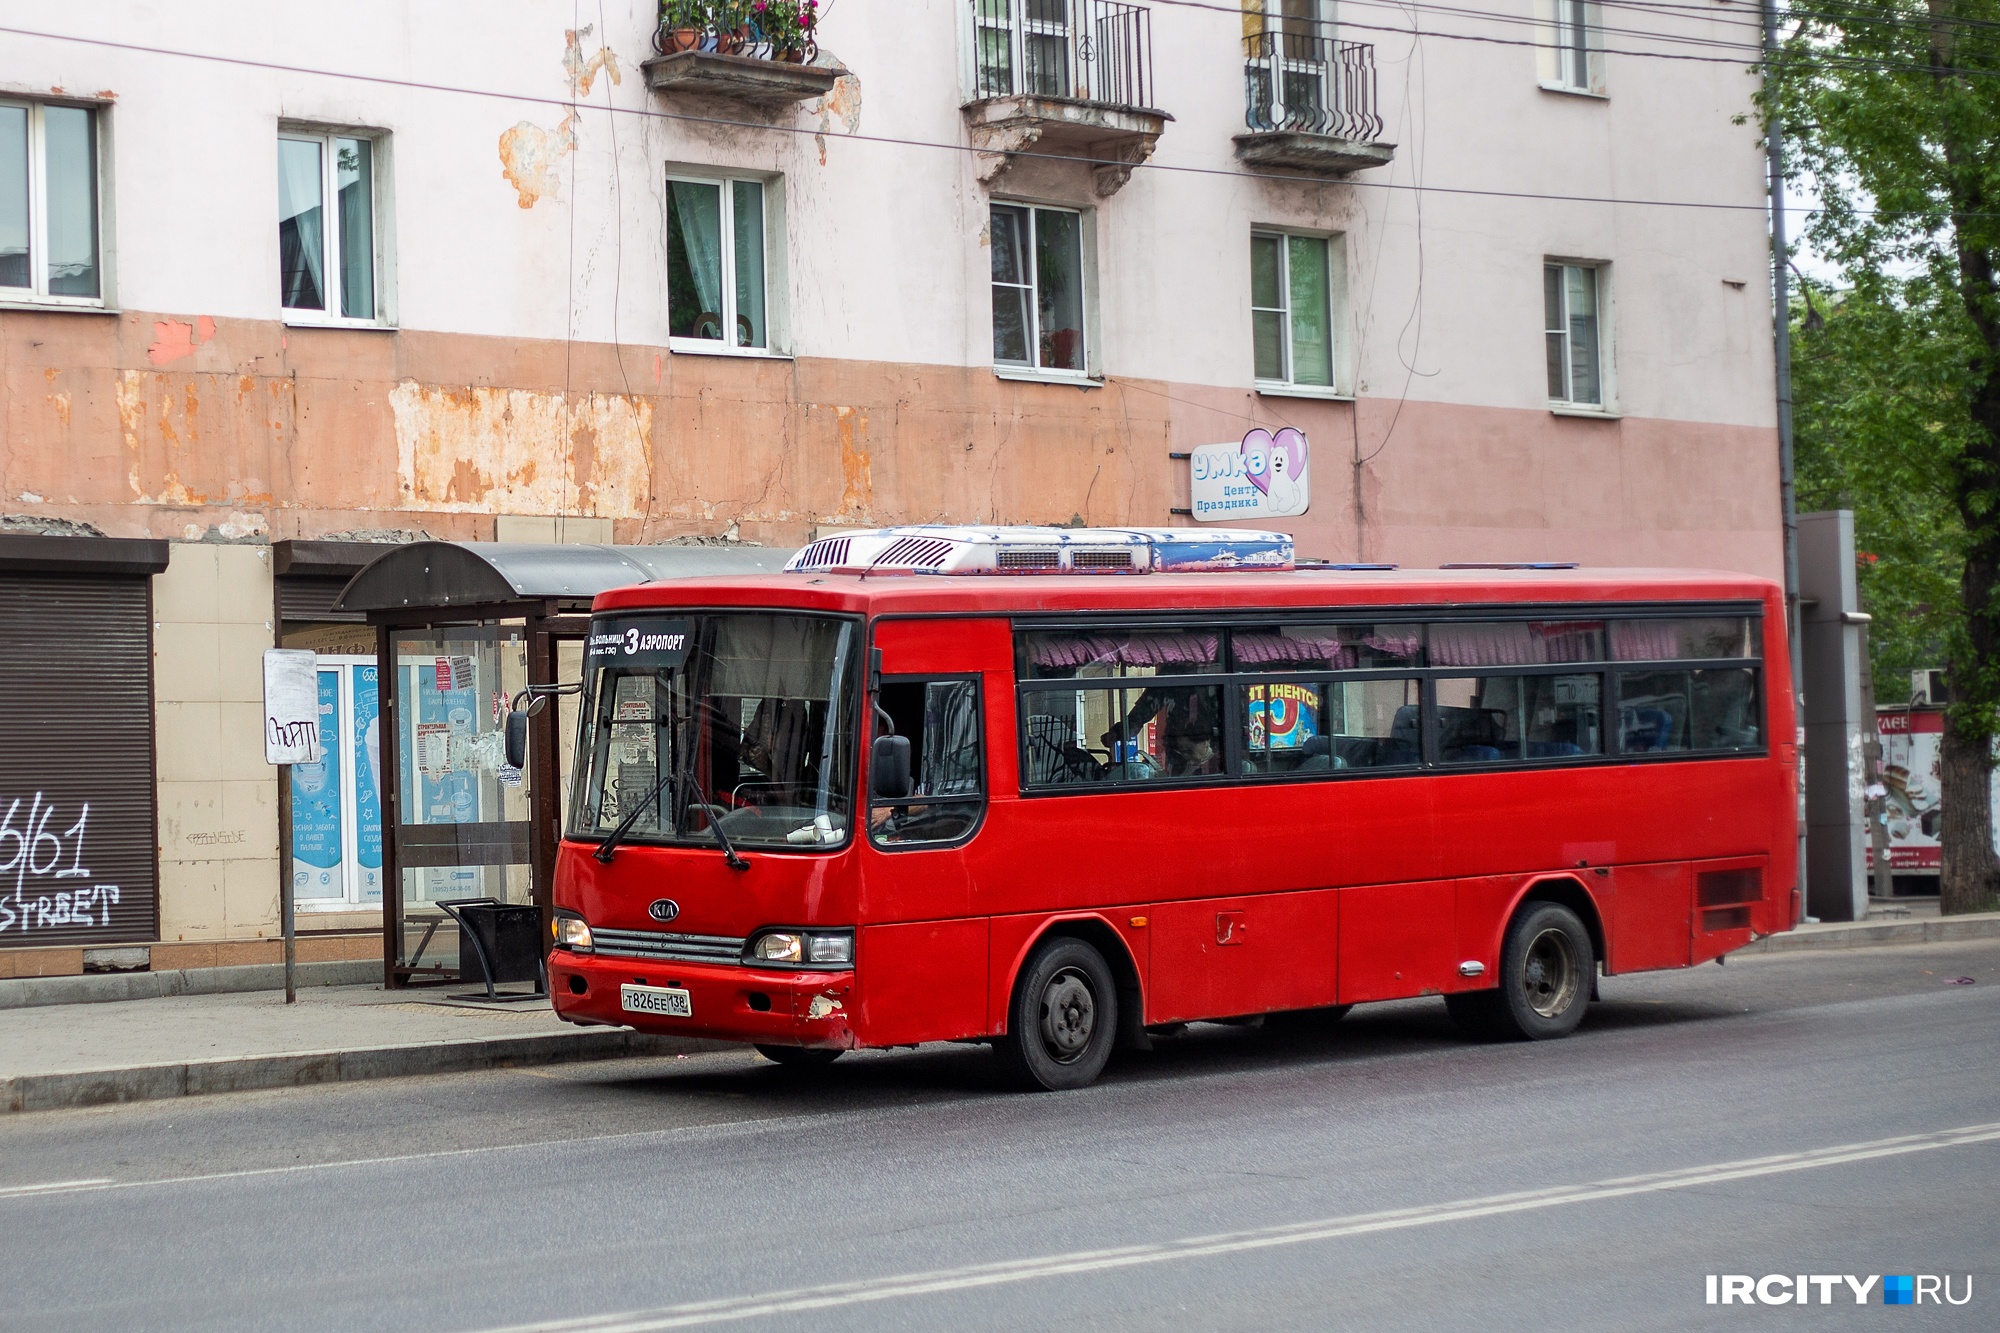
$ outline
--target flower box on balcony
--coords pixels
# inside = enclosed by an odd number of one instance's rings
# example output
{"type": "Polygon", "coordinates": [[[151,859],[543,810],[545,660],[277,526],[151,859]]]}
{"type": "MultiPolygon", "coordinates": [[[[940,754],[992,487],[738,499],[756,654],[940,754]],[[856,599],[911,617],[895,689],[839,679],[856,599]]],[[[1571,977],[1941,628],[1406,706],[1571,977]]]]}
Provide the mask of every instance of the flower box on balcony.
{"type": "Polygon", "coordinates": [[[698,50],[685,50],[654,57],[642,63],[650,88],[667,93],[694,95],[732,101],[764,109],[776,109],[826,95],[846,70],[838,66],[808,64],[698,50]]]}

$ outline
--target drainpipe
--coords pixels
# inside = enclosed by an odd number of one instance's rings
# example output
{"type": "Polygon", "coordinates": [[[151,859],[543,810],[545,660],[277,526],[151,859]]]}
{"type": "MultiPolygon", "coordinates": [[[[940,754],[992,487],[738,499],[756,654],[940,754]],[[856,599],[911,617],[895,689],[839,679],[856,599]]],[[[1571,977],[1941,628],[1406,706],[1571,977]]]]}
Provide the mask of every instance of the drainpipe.
{"type": "MultiPolygon", "coordinates": [[[[1804,757],[1802,649],[1800,637],[1798,527],[1796,499],[1790,328],[1789,257],[1784,200],[1783,125],[1774,114],[1767,127],[1767,157],[1773,273],[1775,368],[1787,626],[1794,703],[1797,750],[1803,770],[1804,757]]],[[[1802,918],[1806,910],[1806,858],[1805,787],[1802,770],[1799,781],[1798,912],[1802,918]]],[[[1767,83],[1777,44],[1778,21],[1775,0],[1762,0],[1762,37],[1767,83]]]]}

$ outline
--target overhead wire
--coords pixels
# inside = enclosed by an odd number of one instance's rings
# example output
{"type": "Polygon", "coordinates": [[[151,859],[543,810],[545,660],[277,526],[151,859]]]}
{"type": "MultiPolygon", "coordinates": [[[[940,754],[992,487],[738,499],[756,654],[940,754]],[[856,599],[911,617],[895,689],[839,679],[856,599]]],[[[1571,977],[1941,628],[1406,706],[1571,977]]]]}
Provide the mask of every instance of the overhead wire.
{"type": "MultiPolygon", "coordinates": [[[[0,34],[281,73],[371,83],[382,86],[554,107],[573,111],[573,102],[550,96],[351,71],[330,70],[250,57],[172,48],[0,24],[0,34]]],[[[1444,194],[1475,198],[1739,212],[1764,212],[1765,203],[1638,198],[1370,180],[1348,176],[1342,183],[1352,188],[1444,194]]],[[[607,102],[607,113],[712,127],[757,130],[800,136],[818,135],[814,128],[646,107],[620,106],[607,102]]],[[[1298,177],[1280,173],[1150,160],[1137,166],[1138,170],[1296,183],[1298,177]]],[[[843,141],[971,154],[987,151],[974,144],[855,132],[838,136],[843,141]]],[[[1024,148],[1008,152],[1012,158],[1130,167],[1134,164],[1112,159],[1024,148]]],[[[1200,0],[1152,0],[1156,3],[1241,14],[1241,10],[1200,0]]],[[[1735,59],[1667,53],[1626,53],[1667,59],[1739,64],[1735,59]]],[[[1422,29],[1383,29],[1404,36],[1455,38],[1467,36],[1422,29]]],[[[1927,216],[1931,210],[1877,210],[1863,210],[1869,216],[1927,216]]],[[[2000,70],[1971,69],[1957,71],[1972,76],[2000,77],[2000,70]]],[[[1469,39],[1530,46],[1541,44],[1511,39],[1477,37],[1469,39]]],[[[1891,67],[1927,70],[1931,67],[1888,62],[1891,67]]]]}
{"type": "MultiPolygon", "coordinates": [[[[19,36],[282,73],[369,83],[389,87],[568,109],[571,104],[563,98],[359,72],[328,70],[248,57],[208,53],[0,25],[0,35],[19,36]]],[[[1475,198],[1735,212],[1765,212],[1763,202],[1634,198],[1465,186],[1403,184],[1350,177],[1339,183],[1350,188],[1444,194],[1475,198]]],[[[1136,165],[1122,160],[1023,148],[1007,152],[1013,158],[1124,167],[1137,170],[1299,184],[1300,177],[1281,173],[1150,160],[1136,165]]],[[[781,133],[797,137],[813,137],[821,133],[815,127],[786,125],[646,107],[610,106],[608,113],[712,127],[781,133]]],[[[971,154],[990,151],[973,144],[854,132],[833,137],[841,141],[971,154]]],[[[1929,210],[1871,210],[1871,216],[1926,216],[1929,210]]]]}

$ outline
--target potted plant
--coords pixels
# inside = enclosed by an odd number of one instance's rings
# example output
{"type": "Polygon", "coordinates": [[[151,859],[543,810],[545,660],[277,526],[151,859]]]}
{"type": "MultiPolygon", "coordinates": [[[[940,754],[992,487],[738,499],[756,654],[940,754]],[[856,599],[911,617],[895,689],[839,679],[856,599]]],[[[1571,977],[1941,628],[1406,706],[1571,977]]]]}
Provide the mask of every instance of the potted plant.
{"type": "Polygon", "coordinates": [[[715,50],[725,54],[741,54],[755,39],[752,23],[752,0],[711,0],[710,9],[717,41],[715,50]]]}
{"type": "Polygon", "coordinates": [[[766,40],[770,43],[773,59],[794,63],[802,63],[810,60],[816,48],[817,0],[757,0],[758,19],[766,40]]]}
{"type": "Polygon", "coordinates": [[[655,37],[656,48],[663,54],[695,49],[700,44],[704,29],[708,23],[708,0],[661,0],[660,25],[655,37]]]}

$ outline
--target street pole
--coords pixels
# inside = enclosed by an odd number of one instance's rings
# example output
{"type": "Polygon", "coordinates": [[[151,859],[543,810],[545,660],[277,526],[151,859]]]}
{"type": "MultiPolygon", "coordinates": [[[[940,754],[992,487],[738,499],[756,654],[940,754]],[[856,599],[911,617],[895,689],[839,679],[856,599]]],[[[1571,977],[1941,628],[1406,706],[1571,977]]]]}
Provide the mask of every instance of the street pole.
{"type": "Polygon", "coordinates": [[[292,785],[290,764],[278,765],[279,786],[280,901],[283,952],[285,1004],[293,1004],[296,999],[296,933],[295,898],[293,889],[294,867],[292,840],[292,785]]]}
{"type": "MultiPolygon", "coordinates": [[[[1766,145],[1769,188],[1773,276],[1775,369],[1787,627],[1795,711],[1795,741],[1800,757],[1797,864],[1798,918],[1805,916],[1807,899],[1804,760],[1802,647],[1800,637],[1798,526],[1796,499],[1790,328],[1789,258],[1784,201],[1783,125],[1774,111],[1767,126],[1766,145]]],[[[1763,46],[1766,88],[1770,87],[1770,73],[1777,46],[1778,21],[1775,0],[1762,0],[1763,46]]]]}

